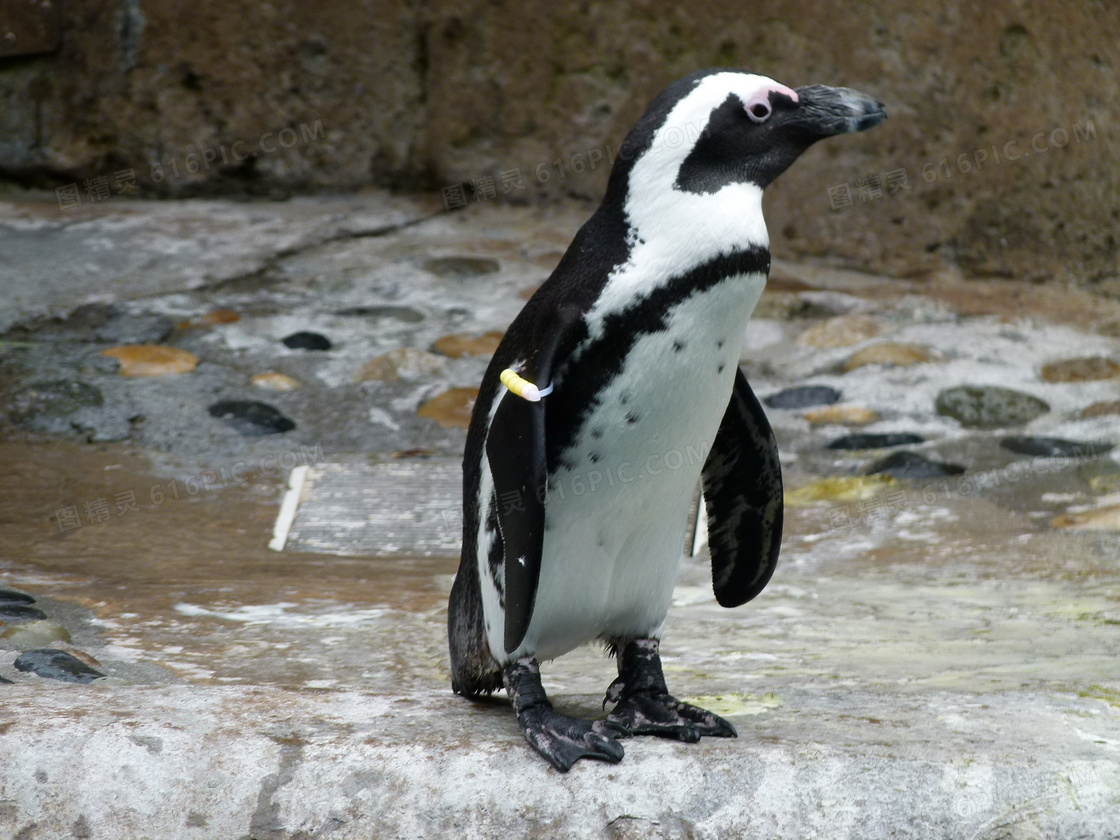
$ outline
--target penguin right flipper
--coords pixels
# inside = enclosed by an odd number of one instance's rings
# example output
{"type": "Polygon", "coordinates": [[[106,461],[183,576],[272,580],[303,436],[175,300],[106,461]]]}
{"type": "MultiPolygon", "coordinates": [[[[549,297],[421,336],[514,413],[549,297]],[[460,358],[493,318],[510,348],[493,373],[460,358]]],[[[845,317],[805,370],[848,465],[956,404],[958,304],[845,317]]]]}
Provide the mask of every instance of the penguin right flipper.
{"type": "Polygon", "coordinates": [[[740,370],[736,374],[733,392],[702,473],[703,492],[708,515],[708,539],[712,562],[713,586],[717,600],[723,607],[736,607],[754,598],[767,584],[775,569],[780,547],[783,516],[783,493],[780,464],[774,435],[760,404],[740,370]]]}
{"type": "MultiPolygon", "coordinates": [[[[545,426],[549,396],[533,402],[511,392],[500,396],[501,403],[493,418],[486,441],[486,456],[493,480],[498,505],[497,516],[504,548],[504,647],[507,654],[515,651],[524,639],[531,618],[539,580],[544,531],[544,511],[547,476],[545,426]]],[[[557,351],[573,325],[579,321],[582,312],[574,306],[567,306],[536,324],[536,353],[525,362],[525,371],[542,391],[551,384],[557,365],[557,351]]]]}

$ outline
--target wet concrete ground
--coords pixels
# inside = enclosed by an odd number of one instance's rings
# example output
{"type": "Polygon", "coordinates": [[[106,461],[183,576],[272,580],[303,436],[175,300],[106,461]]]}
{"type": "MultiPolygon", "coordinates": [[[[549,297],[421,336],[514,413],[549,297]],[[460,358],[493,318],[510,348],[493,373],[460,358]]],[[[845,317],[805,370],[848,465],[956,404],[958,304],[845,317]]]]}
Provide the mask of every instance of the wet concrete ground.
{"type": "MultiPolygon", "coordinates": [[[[418,202],[371,196],[271,204],[122,204],[95,217],[61,217],[46,204],[5,205],[0,215],[0,281],[8,332],[0,339],[3,407],[0,586],[22,591],[72,638],[56,646],[90,658],[106,679],[74,686],[15,669],[19,635],[0,638],[0,723],[0,837],[317,837],[526,835],[568,837],[1113,837],[1120,822],[1120,515],[1119,415],[1120,380],[1098,362],[1063,382],[1051,364],[1085,358],[1120,360],[1120,306],[1077,290],[935,276],[901,282],[780,260],[745,341],[744,367],[760,397],[807,384],[839,390],[839,412],[821,418],[822,406],[768,410],[782,449],[789,495],[782,558],[773,582],[755,602],[730,612],[714,604],[703,552],[685,561],[662,647],[670,689],[731,718],[741,737],[690,745],[631,739],[621,766],[582,764],[560,777],[529,752],[503,699],[473,705],[449,693],[443,621],[456,557],[376,556],[377,544],[340,542],[327,553],[267,550],[289,468],[300,463],[349,468],[459,454],[464,430],[417,414],[433,396],[477,384],[487,357],[432,354],[441,336],[501,330],[558,257],[585,211],[484,207],[447,217],[418,202]],[[1004,386],[1046,401],[1050,409],[1029,422],[971,429],[935,410],[939,393],[956,386],[1004,386]],[[165,331],[158,341],[199,357],[193,372],[137,380],[99,354],[133,331],[165,331]],[[828,450],[846,433],[919,434],[905,450],[964,472],[911,479],[864,475],[889,450],[828,450]],[[218,399],[262,399],[296,422],[287,433],[248,437],[206,411],[218,399]],[[84,382],[102,401],[73,410],[56,400],[51,424],[13,409],[34,383],[84,382]],[[367,362],[403,347],[431,353],[392,376],[355,382],[367,362]],[[999,443],[1010,435],[1080,442],[1072,457],[1014,453],[999,443]],[[309,329],[332,340],[328,352],[288,350],[279,339],[309,329]],[[849,366],[856,352],[886,344],[921,348],[886,354],[900,363],[849,366]],[[293,376],[303,387],[276,393],[249,384],[265,370],[293,376]],[[237,312],[238,321],[202,322],[214,310],[237,312]]],[[[596,716],[614,663],[588,648],[545,666],[545,683],[559,708],[596,716]]]]}

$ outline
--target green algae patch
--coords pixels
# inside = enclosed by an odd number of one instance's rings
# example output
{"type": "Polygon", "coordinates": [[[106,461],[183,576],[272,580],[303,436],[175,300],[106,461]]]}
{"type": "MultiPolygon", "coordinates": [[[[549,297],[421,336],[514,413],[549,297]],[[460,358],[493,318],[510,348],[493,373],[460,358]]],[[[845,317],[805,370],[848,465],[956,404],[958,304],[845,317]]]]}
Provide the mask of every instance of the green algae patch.
{"type": "Polygon", "coordinates": [[[688,698],[685,702],[695,705],[722,716],[750,716],[763,714],[779,708],[782,704],[781,699],[775,693],[767,693],[759,695],[732,692],[723,694],[711,695],[704,695],[688,698]]]}
{"type": "Polygon", "coordinates": [[[848,502],[869,499],[896,483],[889,475],[879,474],[866,476],[841,476],[824,478],[786,492],[784,496],[785,504],[791,506],[802,506],[822,501],[839,502],[848,502]]]}
{"type": "Polygon", "coordinates": [[[1091,699],[1102,700],[1114,708],[1120,708],[1120,691],[1115,690],[1096,684],[1092,684],[1086,688],[1077,692],[1077,696],[1082,698],[1091,699]]]}

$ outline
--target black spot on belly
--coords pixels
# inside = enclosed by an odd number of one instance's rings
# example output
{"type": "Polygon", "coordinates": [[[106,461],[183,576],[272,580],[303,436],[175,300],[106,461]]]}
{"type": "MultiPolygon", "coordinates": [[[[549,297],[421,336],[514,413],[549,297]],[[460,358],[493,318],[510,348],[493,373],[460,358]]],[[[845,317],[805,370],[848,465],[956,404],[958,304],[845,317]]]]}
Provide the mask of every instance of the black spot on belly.
{"type": "Polygon", "coordinates": [[[725,343],[723,339],[719,339],[721,340],[717,340],[716,345],[717,349],[722,349],[722,348],[724,344],[725,343]]]}
{"type": "Polygon", "coordinates": [[[721,374],[722,374],[725,368],[725,364],[719,364],[717,372],[721,374]]]}
{"type": "Polygon", "coordinates": [[[601,455],[596,452],[591,452],[588,457],[591,463],[598,463],[601,459],[601,455]]]}
{"type": "Polygon", "coordinates": [[[685,348],[685,344],[679,341],[673,341],[673,348],[674,352],[679,353],[685,348]]]}
{"type": "Polygon", "coordinates": [[[593,439],[601,439],[603,435],[603,429],[592,429],[590,434],[593,439]]]}
{"type": "Polygon", "coordinates": [[[628,412],[625,417],[628,424],[633,425],[637,423],[640,419],[640,415],[634,412],[628,412]]]}

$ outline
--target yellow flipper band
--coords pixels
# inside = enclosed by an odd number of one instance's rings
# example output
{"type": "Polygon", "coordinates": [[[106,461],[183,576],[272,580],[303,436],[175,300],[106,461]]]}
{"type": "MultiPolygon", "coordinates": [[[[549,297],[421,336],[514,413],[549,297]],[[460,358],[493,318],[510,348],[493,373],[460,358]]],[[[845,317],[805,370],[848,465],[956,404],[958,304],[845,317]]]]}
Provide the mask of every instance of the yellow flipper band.
{"type": "Polygon", "coordinates": [[[552,392],[553,388],[552,384],[543,390],[524,379],[511,369],[504,369],[500,375],[500,381],[514,394],[528,401],[535,402],[540,401],[541,397],[546,396],[552,392]]]}

